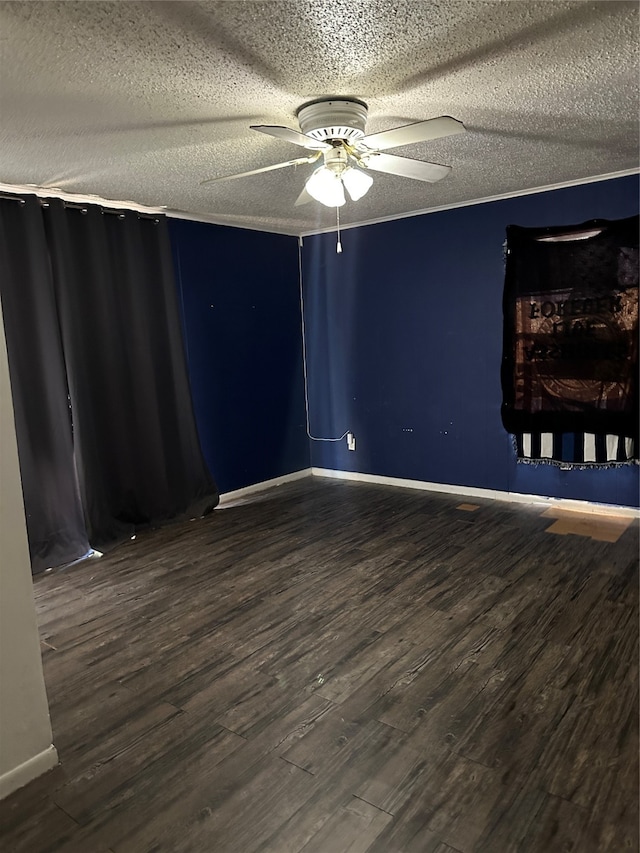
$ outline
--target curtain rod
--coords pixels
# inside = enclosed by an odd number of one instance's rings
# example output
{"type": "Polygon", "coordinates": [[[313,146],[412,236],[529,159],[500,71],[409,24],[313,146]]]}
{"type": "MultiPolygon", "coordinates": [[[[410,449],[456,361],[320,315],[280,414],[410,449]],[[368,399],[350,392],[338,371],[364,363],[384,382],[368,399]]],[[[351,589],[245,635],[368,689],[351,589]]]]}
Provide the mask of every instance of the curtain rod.
{"type": "Polygon", "coordinates": [[[2,198],[11,201],[16,201],[23,205],[26,203],[26,199],[22,197],[9,195],[4,193],[0,193],[0,198],[2,198]]]}
{"type": "MultiPolygon", "coordinates": [[[[136,213],[138,218],[151,220],[158,223],[160,214],[145,213],[140,211],[131,210],[127,208],[110,208],[97,204],[92,206],[99,207],[101,214],[114,214],[121,218],[125,218],[126,212],[136,213]]],[[[76,209],[86,213],[90,203],[84,202],[75,202],[61,199],[64,208],[76,209]]],[[[26,203],[26,198],[20,196],[10,195],[0,191],[0,198],[12,201],[16,201],[23,205],[26,203]]],[[[41,207],[46,208],[50,207],[50,202],[38,196],[35,197],[41,207]]]]}

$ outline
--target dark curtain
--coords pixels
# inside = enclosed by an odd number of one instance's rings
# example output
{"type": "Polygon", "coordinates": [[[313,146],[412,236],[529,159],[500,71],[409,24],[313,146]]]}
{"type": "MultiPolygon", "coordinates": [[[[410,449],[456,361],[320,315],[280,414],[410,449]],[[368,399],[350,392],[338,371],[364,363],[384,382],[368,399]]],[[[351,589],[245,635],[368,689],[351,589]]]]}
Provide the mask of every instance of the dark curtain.
{"type": "Polygon", "coordinates": [[[132,535],[136,529],[183,517],[199,517],[212,510],[218,500],[217,490],[202,456],[192,407],[166,218],[159,216],[150,217],[131,211],[108,212],[95,205],[71,206],[59,199],[50,199],[40,210],[48,252],[71,410],[75,467],[90,546],[102,550],[132,535]]]}
{"type": "Polygon", "coordinates": [[[67,383],[60,339],[55,298],[40,204],[34,195],[21,199],[0,198],[0,294],[2,301],[24,501],[32,567],[35,572],[79,559],[90,551],[75,473],[67,383]]]}

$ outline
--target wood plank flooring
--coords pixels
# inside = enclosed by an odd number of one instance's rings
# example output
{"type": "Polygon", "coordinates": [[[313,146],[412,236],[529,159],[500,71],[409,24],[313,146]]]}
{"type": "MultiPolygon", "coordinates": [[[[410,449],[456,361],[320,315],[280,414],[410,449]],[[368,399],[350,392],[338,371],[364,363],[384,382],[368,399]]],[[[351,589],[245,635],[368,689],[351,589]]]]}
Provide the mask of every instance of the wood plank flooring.
{"type": "Polygon", "coordinates": [[[101,559],[34,579],[45,675],[60,766],[0,803],[0,848],[6,853],[253,853],[628,853],[638,850],[638,521],[633,521],[614,542],[578,535],[550,536],[542,508],[473,499],[473,512],[456,497],[374,485],[306,479],[217,510],[209,518],[145,533],[101,559]]]}

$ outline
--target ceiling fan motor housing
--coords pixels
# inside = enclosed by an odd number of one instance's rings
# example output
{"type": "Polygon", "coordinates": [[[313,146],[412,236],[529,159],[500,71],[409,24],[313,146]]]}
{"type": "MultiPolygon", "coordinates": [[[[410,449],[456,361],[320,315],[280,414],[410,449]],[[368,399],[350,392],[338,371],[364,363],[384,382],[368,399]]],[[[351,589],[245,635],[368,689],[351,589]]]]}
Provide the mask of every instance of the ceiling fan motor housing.
{"type": "Polygon", "coordinates": [[[330,99],[310,102],[299,109],[297,115],[302,133],[320,141],[325,141],[337,139],[353,143],[362,138],[364,134],[368,110],[366,103],[354,99],[350,100],[334,100],[330,99]]]}

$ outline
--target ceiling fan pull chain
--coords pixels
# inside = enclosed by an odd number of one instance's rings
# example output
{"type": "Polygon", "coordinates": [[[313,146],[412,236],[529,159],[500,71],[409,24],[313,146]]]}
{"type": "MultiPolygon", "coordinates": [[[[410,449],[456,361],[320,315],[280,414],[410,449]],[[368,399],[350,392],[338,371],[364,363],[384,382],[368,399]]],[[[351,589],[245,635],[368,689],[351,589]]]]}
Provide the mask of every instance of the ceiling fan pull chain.
{"type": "Polygon", "coordinates": [[[342,246],[340,238],[340,227],[339,206],[336,206],[337,226],[337,243],[336,250],[337,254],[342,253],[342,246]]]}

